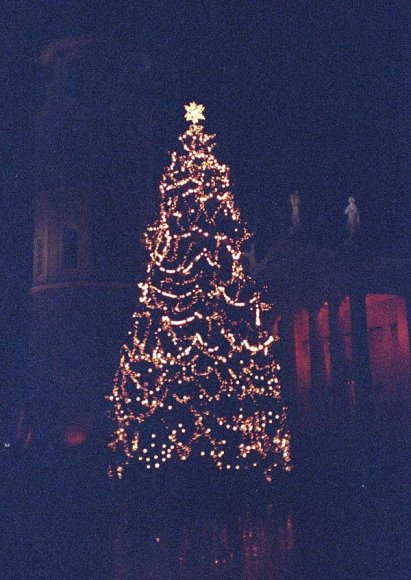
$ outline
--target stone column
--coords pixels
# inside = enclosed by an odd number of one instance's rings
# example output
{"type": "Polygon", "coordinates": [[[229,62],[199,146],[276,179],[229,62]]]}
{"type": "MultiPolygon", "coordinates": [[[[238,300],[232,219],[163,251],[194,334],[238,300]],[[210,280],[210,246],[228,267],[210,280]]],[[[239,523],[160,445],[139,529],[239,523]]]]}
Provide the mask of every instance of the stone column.
{"type": "Polygon", "coordinates": [[[347,387],[347,375],[344,354],[344,348],[342,332],[339,321],[339,309],[341,302],[341,298],[331,298],[328,305],[329,309],[330,354],[331,364],[331,378],[332,400],[332,414],[333,412],[332,422],[335,423],[346,420],[349,413],[349,407],[347,387]]]}
{"type": "Polygon", "coordinates": [[[279,331],[281,341],[280,344],[280,354],[281,360],[279,361],[282,367],[283,385],[285,387],[287,395],[287,399],[289,403],[291,412],[295,417],[298,406],[298,393],[296,375],[295,337],[294,332],[294,316],[291,311],[287,311],[282,314],[279,331]]]}
{"type": "Polygon", "coordinates": [[[325,372],[324,359],[318,329],[317,318],[320,307],[316,306],[309,309],[309,329],[310,351],[311,375],[311,400],[313,420],[314,424],[321,425],[326,421],[326,403],[325,380],[325,372]]]}
{"type": "MultiPolygon", "coordinates": [[[[408,422],[411,418],[411,367],[408,373],[407,381],[405,387],[405,403],[404,416],[408,422]]],[[[404,297],[406,302],[406,309],[408,332],[408,336],[409,352],[411,357],[411,294],[407,293],[404,297]]]]}
{"type": "Polygon", "coordinates": [[[410,351],[411,349],[411,294],[405,294],[404,297],[406,305],[406,313],[408,329],[408,336],[410,351]]]}
{"type": "Polygon", "coordinates": [[[372,393],[372,386],[369,351],[367,322],[366,309],[366,295],[363,293],[353,293],[350,297],[351,329],[352,329],[352,350],[353,378],[355,385],[356,408],[361,421],[367,421],[373,418],[374,414],[374,405],[372,393]]]}

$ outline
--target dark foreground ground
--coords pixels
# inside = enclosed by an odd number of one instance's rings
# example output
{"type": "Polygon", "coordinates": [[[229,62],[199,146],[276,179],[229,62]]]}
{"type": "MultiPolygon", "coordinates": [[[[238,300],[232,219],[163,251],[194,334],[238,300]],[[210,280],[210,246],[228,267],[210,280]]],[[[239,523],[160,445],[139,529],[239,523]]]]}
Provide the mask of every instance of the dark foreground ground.
{"type": "Polygon", "coordinates": [[[139,481],[135,478],[114,485],[101,476],[96,459],[79,449],[65,454],[36,451],[2,460],[2,521],[0,578],[5,579],[59,580],[64,579],[159,579],[240,579],[253,580],[276,579],[358,579],[405,580],[411,577],[410,544],[409,460],[405,432],[397,431],[382,441],[377,433],[360,442],[357,435],[326,437],[321,432],[301,442],[295,472],[269,488],[240,480],[220,481],[214,477],[189,473],[168,481],[139,481]]]}

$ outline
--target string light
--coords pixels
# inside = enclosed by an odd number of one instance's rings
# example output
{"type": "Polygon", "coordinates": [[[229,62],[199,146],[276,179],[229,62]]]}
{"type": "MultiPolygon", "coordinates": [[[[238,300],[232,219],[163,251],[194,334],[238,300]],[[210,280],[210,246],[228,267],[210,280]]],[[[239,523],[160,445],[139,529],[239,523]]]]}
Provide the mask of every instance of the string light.
{"type": "Polygon", "coordinates": [[[138,285],[140,294],[133,320],[130,343],[123,345],[111,395],[107,397],[112,405],[113,432],[109,445],[115,454],[115,464],[109,468],[109,476],[123,478],[125,466],[135,459],[156,470],[173,461],[187,461],[195,456],[203,461],[211,461],[217,469],[236,470],[260,468],[269,481],[275,469],[291,470],[290,435],[287,428],[287,409],[283,403],[277,373],[279,366],[270,349],[277,340],[262,328],[262,313],[268,309],[243,263],[243,246],[252,236],[242,223],[231,192],[228,166],[219,163],[214,154],[215,136],[206,134],[202,125],[204,107],[193,102],[186,106],[187,129],[179,138],[183,151],[171,153],[171,160],[160,181],[160,206],[158,220],[147,229],[144,239],[149,256],[146,279],[138,285]]]}

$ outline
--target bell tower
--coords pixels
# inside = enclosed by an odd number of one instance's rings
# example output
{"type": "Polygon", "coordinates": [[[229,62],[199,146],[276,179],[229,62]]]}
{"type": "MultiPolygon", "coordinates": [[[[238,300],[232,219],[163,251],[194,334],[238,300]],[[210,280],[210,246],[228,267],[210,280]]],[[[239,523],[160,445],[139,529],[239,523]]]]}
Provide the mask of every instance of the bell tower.
{"type": "MultiPolygon", "coordinates": [[[[126,335],[137,294],[136,285],[144,259],[140,241],[146,223],[152,219],[153,187],[148,160],[151,156],[149,138],[151,127],[143,105],[135,113],[138,126],[135,135],[136,160],[132,187],[119,177],[116,157],[120,148],[109,136],[115,134],[117,118],[110,107],[113,98],[104,82],[104,49],[84,37],[53,42],[42,55],[43,68],[49,76],[43,106],[37,118],[36,135],[36,192],[34,204],[33,284],[31,289],[32,307],[30,346],[29,404],[34,441],[41,440],[59,445],[70,445],[91,441],[101,430],[104,420],[105,396],[109,391],[117,363],[119,349],[126,335]]],[[[141,86],[143,90],[149,80],[144,75],[146,67],[141,69],[141,86]]]]}

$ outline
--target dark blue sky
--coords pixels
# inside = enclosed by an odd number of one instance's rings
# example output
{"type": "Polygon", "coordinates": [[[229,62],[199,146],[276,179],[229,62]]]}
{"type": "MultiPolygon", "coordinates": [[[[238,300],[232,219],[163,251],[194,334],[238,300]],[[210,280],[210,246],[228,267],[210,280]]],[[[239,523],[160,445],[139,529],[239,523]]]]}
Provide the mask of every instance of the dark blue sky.
{"type": "MultiPolygon", "coordinates": [[[[260,249],[287,230],[289,219],[289,194],[297,187],[302,196],[303,220],[319,244],[337,243],[344,233],[344,209],[349,195],[356,196],[360,208],[365,242],[370,248],[406,254],[410,223],[409,178],[409,47],[410,15],[408,2],[391,1],[337,2],[264,2],[260,1],[192,2],[75,2],[57,1],[7,2],[3,10],[1,84],[2,103],[0,153],[2,176],[2,214],[6,219],[3,244],[12,285],[24,286],[30,283],[31,251],[31,204],[34,188],[34,121],[43,101],[47,76],[39,57],[50,41],[64,37],[89,36],[111,48],[104,53],[106,81],[112,88],[111,99],[123,104],[118,125],[110,127],[124,138],[112,141],[127,150],[133,147],[133,109],[142,97],[147,107],[160,112],[163,122],[153,169],[159,179],[169,150],[173,148],[184,126],[182,105],[193,98],[206,104],[206,128],[217,133],[220,160],[230,164],[238,205],[256,235],[260,249]],[[142,53],[158,86],[155,95],[144,94],[137,66],[142,53]]],[[[127,163],[119,177],[126,180],[127,163]]]]}

